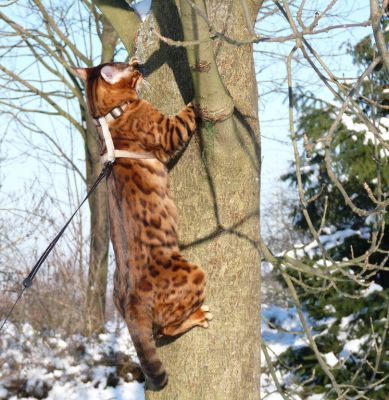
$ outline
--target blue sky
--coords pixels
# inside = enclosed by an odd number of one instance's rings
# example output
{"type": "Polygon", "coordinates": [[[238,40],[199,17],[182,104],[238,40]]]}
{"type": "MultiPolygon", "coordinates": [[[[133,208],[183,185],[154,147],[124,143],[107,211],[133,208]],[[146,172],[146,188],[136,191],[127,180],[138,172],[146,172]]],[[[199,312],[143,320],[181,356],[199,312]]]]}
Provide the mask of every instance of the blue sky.
{"type": "MultiPolygon", "coordinates": [[[[285,95],[287,91],[285,58],[294,45],[294,40],[283,43],[260,43],[255,46],[255,59],[258,71],[259,90],[261,95],[259,103],[262,139],[262,205],[267,208],[272,204],[275,192],[286,189],[278,184],[279,177],[287,168],[293,156],[288,127],[288,106],[285,95]]],[[[0,166],[2,207],[7,209],[6,199],[11,192],[25,199],[20,202],[27,206],[32,201],[29,187],[38,176],[42,185],[35,189],[42,194],[46,191],[55,197],[60,193],[64,194],[63,201],[58,203],[63,213],[69,202],[75,204],[85,189],[81,181],[57,163],[41,163],[27,152],[23,141],[28,138],[41,148],[40,157],[45,159],[48,146],[44,139],[37,134],[13,125],[9,130],[9,116],[0,115],[0,139],[7,129],[7,134],[0,143],[0,157],[6,159],[0,166]],[[23,129],[18,134],[14,133],[15,129],[23,129]],[[70,184],[72,191],[66,190],[70,184]]],[[[355,43],[371,31],[367,28],[354,28],[347,30],[341,29],[315,36],[307,37],[312,46],[321,54],[334,73],[341,77],[356,77],[357,73],[346,50],[345,43],[355,43]]],[[[67,154],[73,154],[76,161],[83,169],[83,144],[78,134],[69,135],[65,121],[61,118],[49,118],[33,116],[38,124],[56,135],[59,142],[67,154]]],[[[331,24],[356,22],[366,20],[369,14],[368,1],[339,1],[328,18],[323,18],[317,28],[331,24]]],[[[301,55],[297,55],[294,65],[294,82],[301,84],[328,100],[333,99],[313,72],[301,59],[301,55]]],[[[289,32],[283,17],[275,15],[257,24],[261,34],[272,33],[277,29],[276,36],[283,36],[289,32]]],[[[311,1],[306,3],[308,9],[304,16],[309,21],[317,10],[322,10],[329,1],[311,1]]],[[[11,60],[9,67],[19,71],[25,67],[32,61],[24,56],[11,60]]],[[[27,18],[31,18],[24,9],[16,9],[27,18]]],[[[41,103],[41,107],[46,107],[46,103],[41,103]]],[[[78,110],[70,110],[72,114],[78,110]]]]}
{"type": "MultiPolygon", "coordinates": [[[[278,179],[288,168],[293,157],[293,151],[289,135],[288,105],[287,98],[286,66],[285,59],[294,45],[294,41],[289,41],[283,44],[271,43],[260,43],[255,46],[257,69],[269,66],[258,73],[259,89],[261,97],[259,103],[262,140],[262,205],[269,208],[273,201],[273,195],[287,188],[277,184],[278,179]],[[266,54],[276,52],[277,58],[266,54]]],[[[354,28],[346,30],[341,29],[315,36],[306,36],[307,40],[322,57],[334,74],[340,77],[357,77],[358,72],[352,63],[352,58],[347,52],[346,43],[355,44],[363,37],[371,33],[371,28],[354,28]]],[[[331,14],[339,17],[323,18],[317,29],[334,24],[359,22],[367,20],[369,16],[369,1],[338,1],[331,14]]],[[[294,78],[294,83],[302,84],[321,98],[332,101],[333,97],[324,86],[317,76],[303,61],[301,53],[295,58],[299,60],[293,64],[294,78]]],[[[314,15],[315,10],[322,10],[330,2],[326,1],[312,1],[306,3],[312,11],[306,13],[307,17],[314,15]]],[[[280,27],[285,25],[281,17],[273,16],[262,29],[271,31],[272,27],[276,26],[280,27]]],[[[289,31],[280,32],[280,36],[286,35],[289,31]]],[[[308,24],[312,20],[308,18],[308,24]]]]}

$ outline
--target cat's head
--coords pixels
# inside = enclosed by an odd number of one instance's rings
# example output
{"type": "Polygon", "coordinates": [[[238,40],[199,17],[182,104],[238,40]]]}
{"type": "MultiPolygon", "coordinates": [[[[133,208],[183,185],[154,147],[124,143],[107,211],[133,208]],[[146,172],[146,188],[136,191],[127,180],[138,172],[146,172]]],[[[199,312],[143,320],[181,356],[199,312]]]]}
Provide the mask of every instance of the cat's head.
{"type": "Polygon", "coordinates": [[[102,64],[98,66],[89,68],[72,68],[73,73],[85,81],[86,89],[86,93],[89,109],[93,117],[98,117],[106,114],[115,107],[128,101],[135,101],[138,97],[138,92],[140,84],[143,80],[143,76],[141,72],[141,66],[139,62],[136,58],[132,58],[129,63],[119,62],[102,64]]]}

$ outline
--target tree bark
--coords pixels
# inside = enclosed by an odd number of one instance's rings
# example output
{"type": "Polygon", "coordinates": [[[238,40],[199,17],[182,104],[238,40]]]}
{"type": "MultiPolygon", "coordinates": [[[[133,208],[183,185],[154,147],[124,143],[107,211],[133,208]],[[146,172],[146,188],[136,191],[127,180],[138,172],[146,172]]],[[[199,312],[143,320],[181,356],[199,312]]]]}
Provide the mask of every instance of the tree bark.
{"type": "MultiPolygon", "coordinates": [[[[257,95],[252,46],[237,46],[217,40],[213,42],[212,50],[194,47],[195,54],[189,52],[189,62],[185,48],[170,46],[156,39],[152,29],[158,29],[161,35],[176,40],[184,40],[184,35],[206,39],[210,29],[188,12],[184,26],[175,0],[153,1],[153,17],[148,19],[138,33],[137,55],[145,64],[151,89],[143,91],[143,95],[164,112],[172,114],[193,99],[195,93],[202,113],[207,119],[171,173],[171,185],[178,209],[180,236],[184,253],[189,260],[202,266],[207,272],[208,278],[206,303],[210,306],[215,318],[208,330],[196,328],[168,345],[162,344],[158,351],[169,373],[169,385],[159,393],[146,392],[147,399],[190,400],[215,399],[259,399],[260,347],[260,286],[259,257],[257,246],[259,231],[259,176],[260,164],[257,95]],[[198,62],[202,53],[211,68],[207,71],[198,62]],[[219,112],[219,108],[226,109],[225,113],[219,112]],[[219,107],[222,102],[228,107],[219,107]]],[[[209,0],[204,3],[196,0],[195,4],[203,8],[215,29],[235,39],[251,37],[254,23],[261,1],[246,1],[248,7],[244,10],[242,1],[209,0]],[[251,18],[251,26],[247,18],[248,14],[251,18]]]]}
{"type": "MultiPolygon", "coordinates": [[[[88,280],[86,305],[87,309],[87,316],[85,330],[87,334],[103,331],[104,327],[108,268],[109,230],[109,224],[107,202],[107,190],[105,185],[99,185],[95,192],[89,197],[90,217],[90,246],[88,280]]],[[[97,138],[95,127],[87,110],[82,110],[82,117],[86,124],[85,137],[86,168],[87,184],[89,188],[97,178],[101,171],[100,152],[100,147],[97,138]]],[[[108,20],[103,16],[102,49],[101,63],[109,62],[113,59],[114,53],[118,39],[118,35],[108,20]]]]}
{"type": "MultiPolygon", "coordinates": [[[[259,255],[255,246],[259,232],[258,212],[259,202],[259,152],[256,85],[251,46],[236,47],[217,40],[213,45],[218,70],[212,72],[212,61],[198,56],[207,52],[200,49],[189,57],[189,65],[182,48],[172,48],[163,43],[156,44],[147,27],[140,34],[138,48],[142,61],[147,59],[152,73],[149,80],[153,88],[150,92],[150,100],[166,112],[175,113],[188,101],[193,86],[202,113],[208,120],[171,173],[171,184],[178,209],[180,236],[186,258],[206,269],[208,278],[206,301],[215,317],[208,330],[194,329],[165,347],[163,342],[158,351],[169,373],[169,384],[162,392],[146,392],[147,400],[166,399],[172,400],[231,399],[259,399],[260,347],[260,288],[259,255]],[[219,110],[228,108],[228,92],[236,106],[232,116],[219,110]],[[192,83],[189,74],[177,81],[177,73],[188,70],[197,73],[192,83]],[[199,68],[198,61],[209,63],[211,68],[199,68]],[[158,68],[152,69],[157,54],[159,58],[158,68]],[[222,92],[219,78],[227,90],[222,92]],[[152,49],[152,54],[143,54],[152,49]]],[[[247,38],[250,34],[239,2],[207,1],[206,6],[208,16],[217,29],[234,38],[247,38]]],[[[173,1],[153,3],[154,19],[149,23],[157,25],[162,35],[177,40],[184,40],[183,34],[194,30],[186,25],[181,32],[180,17],[173,1]]],[[[192,16],[186,17],[186,23],[199,22],[192,16]]],[[[209,29],[203,28],[199,35],[206,36],[209,29]]],[[[252,5],[253,22],[258,10],[252,5]]]]}

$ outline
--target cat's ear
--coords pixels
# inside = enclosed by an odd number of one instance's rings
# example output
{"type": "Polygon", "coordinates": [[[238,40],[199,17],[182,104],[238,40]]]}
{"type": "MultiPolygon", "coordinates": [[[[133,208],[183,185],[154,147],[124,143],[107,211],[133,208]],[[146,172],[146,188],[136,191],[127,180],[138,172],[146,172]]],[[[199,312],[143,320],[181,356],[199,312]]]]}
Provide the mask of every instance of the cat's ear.
{"type": "Polygon", "coordinates": [[[79,77],[83,80],[86,81],[89,75],[91,68],[83,68],[75,67],[71,66],[70,69],[73,74],[79,77]]]}
{"type": "Polygon", "coordinates": [[[121,70],[112,65],[105,65],[101,70],[101,75],[105,81],[109,83],[110,84],[114,84],[118,82],[126,75],[126,71],[125,70],[121,70]]]}

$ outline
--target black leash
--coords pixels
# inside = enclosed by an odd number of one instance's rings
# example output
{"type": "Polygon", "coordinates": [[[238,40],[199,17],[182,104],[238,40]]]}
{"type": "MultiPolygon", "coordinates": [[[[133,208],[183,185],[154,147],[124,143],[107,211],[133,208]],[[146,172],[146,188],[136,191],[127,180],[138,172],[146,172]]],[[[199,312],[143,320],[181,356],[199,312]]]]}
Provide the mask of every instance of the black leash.
{"type": "Polygon", "coordinates": [[[46,259],[74,217],[82,206],[104,178],[108,176],[112,168],[113,162],[107,162],[103,168],[100,174],[88,192],[83,200],[75,211],[63,227],[48,246],[36,263],[32,269],[27,277],[23,280],[22,284],[23,286],[16,300],[11,308],[7,314],[0,328],[0,332],[1,331],[11,315],[16,305],[21,298],[25,290],[29,288],[32,284],[35,277],[43,263],[46,259]]]}

